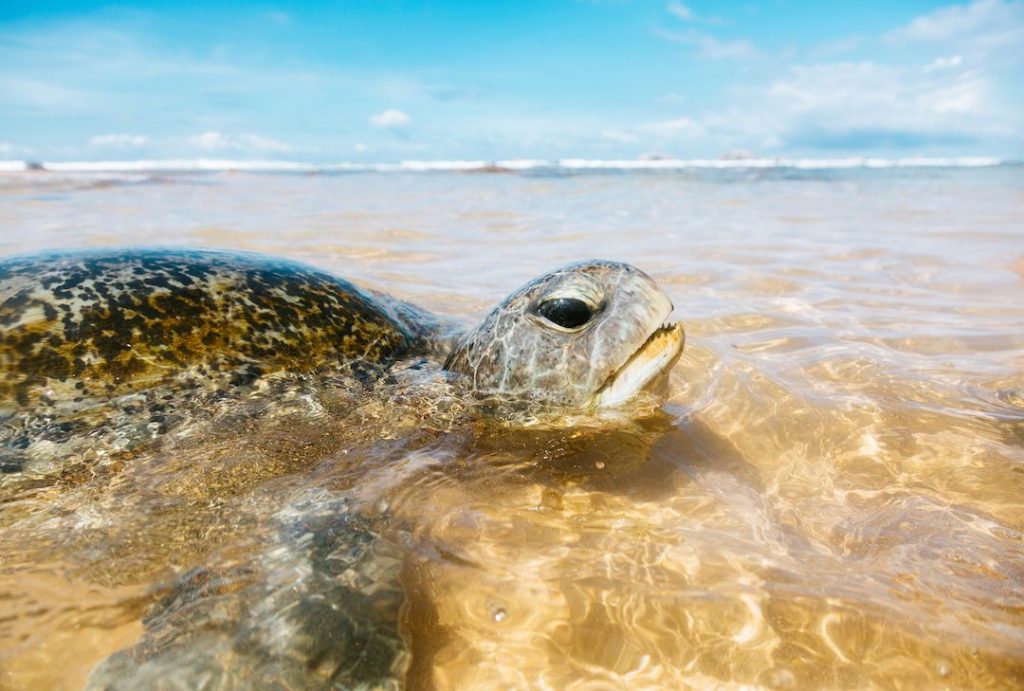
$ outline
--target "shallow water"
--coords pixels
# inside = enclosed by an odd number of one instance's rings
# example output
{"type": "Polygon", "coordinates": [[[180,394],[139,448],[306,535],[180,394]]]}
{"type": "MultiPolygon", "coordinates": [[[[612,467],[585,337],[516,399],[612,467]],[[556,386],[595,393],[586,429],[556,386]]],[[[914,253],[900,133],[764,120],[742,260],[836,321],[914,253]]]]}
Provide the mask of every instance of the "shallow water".
{"type": "Polygon", "coordinates": [[[670,295],[687,330],[687,348],[672,374],[670,399],[661,413],[638,422],[564,430],[511,430],[482,421],[438,425],[411,400],[405,407],[370,401],[353,414],[331,404],[339,393],[315,387],[273,402],[274,414],[212,421],[163,449],[7,496],[0,520],[0,685],[11,688],[78,688],[94,664],[141,635],[140,619],[174,576],[204,563],[225,573],[268,551],[273,518],[313,493],[344,493],[389,518],[381,538],[394,546],[405,602],[401,614],[410,688],[681,688],[689,686],[1018,688],[1024,681],[1024,300],[1024,167],[1007,166],[976,170],[727,171],[581,174],[109,175],[19,173],[0,176],[0,254],[54,247],[153,244],[244,248],[300,259],[469,324],[520,283],[560,264],[593,256],[631,262],[651,273],[670,295]]]}

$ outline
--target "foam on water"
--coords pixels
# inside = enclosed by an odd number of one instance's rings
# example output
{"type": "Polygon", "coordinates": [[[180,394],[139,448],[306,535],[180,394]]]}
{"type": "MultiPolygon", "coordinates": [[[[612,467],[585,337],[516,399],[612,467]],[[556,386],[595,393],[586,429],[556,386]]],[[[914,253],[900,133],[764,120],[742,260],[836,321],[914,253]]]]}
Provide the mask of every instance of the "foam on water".
{"type": "Polygon", "coordinates": [[[735,159],[666,159],[644,160],[610,160],[564,159],[558,162],[559,166],[568,169],[658,170],[691,169],[795,168],[800,169],[841,169],[864,168],[872,169],[930,167],[973,167],[996,166],[1005,163],[1001,159],[988,157],[937,158],[917,157],[891,159],[860,157],[839,158],[757,158],[735,159]]]}
{"type": "Polygon", "coordinates": [[[904,158],[843,157],[835,158],[656,159],[648,160],[563,159],[553,160],[525,159],[495,160],[411,160],[392,163],[370,163],[348,162],[315,163],[294,161],[207,159],[164,159],[146,160],[45,162],[34,164],[18,161],[0,161],[0,172],[18,172],[40,164],[45,170],[59,172],[101,172],[152,171],[173,172],[235,171],[308,173],[323,172],[437,172],[460,171],[523,171],[541,169],[572,171],[601,170],[622,171],[708,169],[750,169],[787,168],[811,170],[846,169],[931,168],[972,168],[1004,165],[1011,162],[993,157],[908,157],[904,158]]]}

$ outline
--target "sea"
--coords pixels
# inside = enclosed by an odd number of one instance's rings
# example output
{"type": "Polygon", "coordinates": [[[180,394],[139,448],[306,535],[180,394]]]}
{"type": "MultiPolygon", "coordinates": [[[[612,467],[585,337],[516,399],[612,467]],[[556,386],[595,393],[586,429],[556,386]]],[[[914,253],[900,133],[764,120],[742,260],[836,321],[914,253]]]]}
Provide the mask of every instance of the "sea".
{"type": "MultiPolygon", "coordinates": [[[[412,654],[402,676],[408,688],[460,689],[903,688],[1011,689],[1024,687],[1024,165],[994,158],[678,160],[442,161],[367,165],[187,160],[0,165],[0,256],[63,248],[148,246],[244,249],[306,262],[468,326],[524,281],[569,262],[594,258],[628,262],[648,272],[670,296],[688,337],[660,412],[635,426],[448,435],[406,453],[382,424],[377,443],[361,439],[365,471],[349,457],[346,486],[393,516],[390,539],[402,559],[402,636],[412,654]]],[[[296,424],[259,438],[218,433],[216,441],[191,447],[187,482],[153,461],[7,497],[0,509],[0,688],[80,688],[95,663],[138,639],[163,583],[215,559],[241,559],[260,542],[240,528],[260,497],[339,479],[325,470],[346,449],[319,441],[333,420],[320,412],[316,430],[296,424]],[[245,478],[246,459],[263,462],[258,479],[245,478]]]]}

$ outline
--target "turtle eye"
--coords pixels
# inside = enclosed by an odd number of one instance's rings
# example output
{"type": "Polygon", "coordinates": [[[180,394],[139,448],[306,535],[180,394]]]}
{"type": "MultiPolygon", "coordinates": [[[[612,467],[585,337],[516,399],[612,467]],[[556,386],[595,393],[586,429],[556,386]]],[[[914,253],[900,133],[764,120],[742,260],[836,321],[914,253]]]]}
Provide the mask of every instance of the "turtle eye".
{"type": "Polygon", "coordinates": [[[594,314],[591,308],[585,301],[574,298],[556,298],[542,303],[536,308],[536,313],[553,324],[566,329],[578,329],[588,322],[594,314]]]}

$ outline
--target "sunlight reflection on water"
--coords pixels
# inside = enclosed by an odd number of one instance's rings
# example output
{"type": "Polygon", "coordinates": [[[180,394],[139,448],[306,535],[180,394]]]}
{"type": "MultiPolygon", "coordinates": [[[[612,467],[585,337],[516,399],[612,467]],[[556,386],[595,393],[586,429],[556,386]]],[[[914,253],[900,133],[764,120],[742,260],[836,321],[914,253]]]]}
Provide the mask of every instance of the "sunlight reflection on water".
{"type": "MultiPolygon", "coordinates": [[[[672,688],[732,683],[778,687],[1015,687],[1024,677],[1024,301],[1024,225],[1024,169],[1009,167],[984,170],[618,174],[564,176],[437,174],[94,176],[16,174],[0,177],[0,253],[108,245],[189,245],[254,250],[299,259],[469,323],[515,286],[559,264],[592,257],[629,261],[652,274],[671,296],[687,329],[687,349],[673,374],[673,396],[662,415],[627,430],[477,434],[438,441],[410,456],[390,449],[344,477],[310,459],[333,458],[350,438],[296,425],[250,441],[227,436],[198,447],[205,458],[228,458],[221,467],[187,470],[194,457],[134,469],[61,496],[61,488],[43,488],[8,504],[2,577],[7,603],[0,630],[0,684],[16,687],[78,685],[94,661],[133,640],[148,584],[199,563],[215,550],[228,562],[260,542],[260,497],[280,497],[307,473],[361,487],[366,503],[385,502],[404,541],[405,632],[411,649],[410,686],[445,688],[672,688]],[[56,670],[48,662],[57,648],[90,663],[56,670]]],[[[382,427],[402,424],[382,411],[382,427]]]]}

